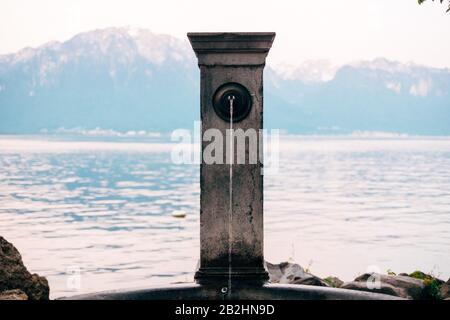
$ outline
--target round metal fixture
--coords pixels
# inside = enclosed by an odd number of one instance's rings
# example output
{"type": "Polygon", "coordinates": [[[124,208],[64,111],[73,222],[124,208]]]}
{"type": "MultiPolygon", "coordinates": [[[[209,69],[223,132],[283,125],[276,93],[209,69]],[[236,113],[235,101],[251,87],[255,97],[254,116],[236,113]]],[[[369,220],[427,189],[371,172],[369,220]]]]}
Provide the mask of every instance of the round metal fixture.
{"type": "Polygon", "coordinates": [[[231,113],[230,112],[230,104],[233,103],[233,122],[238,122],[246,118],[250,111],[252,106],[252,102],[250,94],[246,88],[242,85],[238,83],[226,83],[219,87],[216,91],[213,97],[213,106],[218,116],[225,121],[230,122],[231,113]]]}

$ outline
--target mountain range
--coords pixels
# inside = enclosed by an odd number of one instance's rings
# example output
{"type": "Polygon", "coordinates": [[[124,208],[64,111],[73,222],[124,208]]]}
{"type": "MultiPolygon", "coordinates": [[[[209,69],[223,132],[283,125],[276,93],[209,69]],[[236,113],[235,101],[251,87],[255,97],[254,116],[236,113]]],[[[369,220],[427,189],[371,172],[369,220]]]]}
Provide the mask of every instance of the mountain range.
{"type": "MultiPolygon", "coordinates": [[[[28,134],[80,128],[87,130],[98,128],[123,132],[134,131],[168,132],[178,128],[192,129],[194,121],[199,120],[199,72],[194,55],[188,42],[166,35],[158,35],[143,29],[121,28],[107,28],[79,34],[64,42],[50,42],[36,48],[26,48],[15,53],[0,56],[0,134],[28,134]]],[[[450,135],[450,69],[440,69],[378,58],[372,61],[363,61],[333,68],[323,61],[309,61],[297,67],[265,67],[264,120],[266,128],[278,128],[294,134],[346,134],[358,131],[390,132],[417,135],[450,135]]]]}

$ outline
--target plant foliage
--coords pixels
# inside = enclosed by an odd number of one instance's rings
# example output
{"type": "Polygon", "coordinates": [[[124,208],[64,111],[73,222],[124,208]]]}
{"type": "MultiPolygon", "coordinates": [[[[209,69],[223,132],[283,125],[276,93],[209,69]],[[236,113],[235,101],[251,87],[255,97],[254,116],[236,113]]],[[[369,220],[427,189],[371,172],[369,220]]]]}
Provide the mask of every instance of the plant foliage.
{"type": "MultiPolygon", "coordinates": [[[[426,1],[427,0],[418,0],[419,5],[426,1]]],[[[449,0],[448,9],[445,11],[448,12],[450,11],[450,0],[449,0]]],[[[442,4],[444,0],[439,0],[441,4],[442,4]]],[[[431,0],[433,1],[435,0],[431,0]]]]}

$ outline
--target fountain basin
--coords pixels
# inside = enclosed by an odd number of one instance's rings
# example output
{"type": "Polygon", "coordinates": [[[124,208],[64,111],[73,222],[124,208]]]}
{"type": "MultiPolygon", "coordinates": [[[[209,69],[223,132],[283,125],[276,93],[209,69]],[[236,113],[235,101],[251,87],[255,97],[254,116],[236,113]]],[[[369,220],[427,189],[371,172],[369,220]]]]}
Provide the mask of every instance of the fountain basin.
{"type": "Polygon", "coordinates": [[[398,297],[382,294],[344,289],[311,286],[305,285],[274,284],[254,285],[234,285],[231,295],[222,291],[223,286],[193,284],[176,284],[164,287],[150,287],[138,289],[126,290],[108,291],[61,298],[61,300],[405,300],[398,297]]]}

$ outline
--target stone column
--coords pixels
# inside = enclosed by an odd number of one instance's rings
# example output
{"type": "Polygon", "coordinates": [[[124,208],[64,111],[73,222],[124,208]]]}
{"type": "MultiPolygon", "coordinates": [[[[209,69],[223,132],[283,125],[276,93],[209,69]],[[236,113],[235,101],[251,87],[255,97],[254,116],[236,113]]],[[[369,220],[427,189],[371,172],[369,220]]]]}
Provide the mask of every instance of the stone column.
{"type": "MultiPolygon", "coordinates": [[[[238,122],[233,124],[234,129],[254,129],[258,131],[263,128],[263,70],[266,57],[274,39],[276,33],[188,33],[188,37],[197,57],[201,75],[201,106],[202,138],[205,131],[212,128],[218,129],[223,134],[224,154],[224,164],[206,164],[202,156],[200,184],[201,188],[200,237],[201,246],[200,267],[195,276],[196,280],[201,283],[225,281],[229,276],[229,232],[230,166],[225,161],[227,156],[226,147],[226,130],[230,128],[230,123],[218,115],[213,106],[213,99],[217,89],[223,85],[231,83],[242,85],[250,93],[251,108],[248,114],[238,122]]],[[[253,282],[262,282],[268,280],[268,275],[264,268],[263,247],[263,186],[262,163],[258,160],[257,164],[248,164],[248,157],[245,164],[233,164],[232,201],[233,213],[231,253],[231,277],[235,280],[249,280],[253,282]]],[[[202,142],[202,154],[206,146],[211,142],[202,142]]],[[[248,155],[248,144],[245,151],[248,155]]]]}

